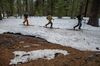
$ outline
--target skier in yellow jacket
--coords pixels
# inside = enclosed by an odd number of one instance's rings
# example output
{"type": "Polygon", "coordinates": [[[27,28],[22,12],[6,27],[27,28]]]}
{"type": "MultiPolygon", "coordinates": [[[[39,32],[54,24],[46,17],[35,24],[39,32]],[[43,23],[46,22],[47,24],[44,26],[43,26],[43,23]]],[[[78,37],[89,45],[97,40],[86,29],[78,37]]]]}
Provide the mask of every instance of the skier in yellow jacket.
{"type": "Polygon", "coordinates": [[[49,15],[45,18],[47,18],[48,22],[45,26],[46,28],[48,24],[49,25],[50,23],[50,28],[53,28],[53,25],[52,20],[54,20],[51,15],[49,15]]]}

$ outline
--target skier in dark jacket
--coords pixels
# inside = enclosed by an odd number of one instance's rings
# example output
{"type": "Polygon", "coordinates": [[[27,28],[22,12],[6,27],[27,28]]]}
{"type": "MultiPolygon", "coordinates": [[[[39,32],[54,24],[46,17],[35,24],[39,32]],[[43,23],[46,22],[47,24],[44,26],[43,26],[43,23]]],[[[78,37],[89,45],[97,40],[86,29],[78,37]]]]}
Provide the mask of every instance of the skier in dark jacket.
{"type": "Polygon", "coordinates": [[[23,24],[28,26],[29,26],[28,18],[28,14],[24,14],[24,20],[23,24]],[[25,23],[26,23],[27,24],[25,24],[25,23]]]}
{"type": "Polygon", "coordinates": [[[83,17],[81,16],[83,15],[79,15],[77,16],[78,22],[78,24],[72,28],[74,28],[74,31],[77,26],[80,31],[82,24],[83,17]]]}

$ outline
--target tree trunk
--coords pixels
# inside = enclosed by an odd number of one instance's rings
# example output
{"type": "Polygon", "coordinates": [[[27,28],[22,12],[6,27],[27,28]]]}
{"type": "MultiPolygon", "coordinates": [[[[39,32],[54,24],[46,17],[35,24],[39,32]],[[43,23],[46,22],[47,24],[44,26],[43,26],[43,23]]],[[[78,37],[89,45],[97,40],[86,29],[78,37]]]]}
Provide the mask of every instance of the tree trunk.
{"type": "Polygon", "coordinates": [[[26,1],[26,14],[28,11],[28,0],[24,0],[26,1]]]}
{"type": "Polygon", "coordinates": [[[76,1],[72,0],[72,4],[71,8],[72,6],[71,11],[71,19],[75,18],[74,17],[73,10],[74,12],[74,2],[76,1]]]}
{"type": "Polygon", "coordinates": [[[93,0],[91,8],[91,14],[89,18],[89,20],[87,24],[98,27],[99,25],[99,16],[100,4],[100,0],[93,0]]]}
{"type": "Polygon", "coordinates": [[[1,10],[0,13],[0,20],[2,20],[1,10]]]}
{"type": "Polygon", "coordinates": [[[84,5],[84,0],[81,0],[80,4],[79,13],[80,14],[84,13],[83,12],[83,7],[84,9],[83,5],[84,7],[83,3],[84,5]]]}
{"type": "Polygon", "coordinates": [[[86,0],[85,12],[84,14],[85,18],[87,16],[87,12],[88,8],[89,0],[86,0]]]}
{"type": "Polygon", "coordinates": [[[15,0],[9,0],[10,5],[9,6],[10,8],[9,13],[10,11],[10,16],[13,16],[13,11],[14,7],[13,9],[14,3],[13,5],[14,1],[15,0]]]}

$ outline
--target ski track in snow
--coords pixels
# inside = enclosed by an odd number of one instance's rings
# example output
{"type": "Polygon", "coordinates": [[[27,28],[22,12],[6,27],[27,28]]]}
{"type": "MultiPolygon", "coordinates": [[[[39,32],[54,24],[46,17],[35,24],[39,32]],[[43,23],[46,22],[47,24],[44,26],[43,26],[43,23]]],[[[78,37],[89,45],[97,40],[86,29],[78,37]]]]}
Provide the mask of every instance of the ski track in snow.
{"type": "MultiPolygon", "coordinates": [[[[22,25],[23,19],[17,18],[17,19],[13,17],[10,17],[10,18],[2,20],[1,22],[0,20],[0,33],[6,32],[21,33],[24,35],[32,35],[37,37],[41,37],[41,38],[45,39],[50,42],[60,44],[60,45],[72,47],[83,51],[100,51],[100,50],[95,49],[98,48],[96,47],[100,48],[100,27],[95,27],[88,25],[86,23],[85,24],[83,20],[83,24],[82,29],[81,31],[76,31],[70,30],[68,29],[72,29],[74,25],[75,26],[77,23],[77,19],[70,19],[69,17],[65,17],[62,19],[56,19],[58,18],[54,17],[55,20],[53,20],[53,27],[56,28],[60,28],[58,29],[53,29],[41,27],[44,26],[48,21],[47,22],[46,17],[31,17],[29,18],[29,22],[31,26],[24,26],[22,25]]],[[[88,22],[88,18],[84,18],[87,19],[88,22]]]]}

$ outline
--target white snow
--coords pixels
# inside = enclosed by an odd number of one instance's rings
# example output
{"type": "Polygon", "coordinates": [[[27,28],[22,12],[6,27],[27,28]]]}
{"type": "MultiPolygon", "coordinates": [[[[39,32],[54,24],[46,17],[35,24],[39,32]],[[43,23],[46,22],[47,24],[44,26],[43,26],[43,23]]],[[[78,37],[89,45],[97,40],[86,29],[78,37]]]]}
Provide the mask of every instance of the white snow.
{"type": "Polygon", "coordinates": [[[64,50],[54,49],[50,50],[52,49],[45,49],[43,50],[37,50],[28,52],[22,51],[16,51],[14,52],[15,58],[11,60],[10,65],[15,64],[23,63],[33,60],[40,59],[38,58],[46,59],[51,60],[49,59],[54,59],[57,52],[58,53],[65,55],[66,55],[70,54],[68,52],[64,50]]]}
{"type": "Polygon", "coordinates": [[[100,50],[95,49],[98,48],[100,48],[100,27],[94,27],[86,24],[86,22],[88,21],[88,18],[85,18],[87,21],[85,22],[83,20],[83,24],[82,29],[84,30],[78,31],[69,30],[72,29],[77,23],[77,19],[70,19],[69,17],[65,17],[61,19],[59,19],[55,17],[53,18],[56,20],[53,20],[53,25],[54,29],[52,29],[41,27],[44,26],[47,22],[46,17],[31,17],[29,18],[29,22],[31,26],[24,26],[22,25],[23,19],[17,18],[17,19],[13,17],[10,17],[10,18],[2,20],[1,22],[0,20],[0,33],[6,32],[21,33],[25,35],[30,35],[43,38],[50,42],[58,44],[65,46],[67,46],[78,49],[84,51],[100,51],[100,50]],[[60,28],[58,29],[55,28],[60,28]]]}

